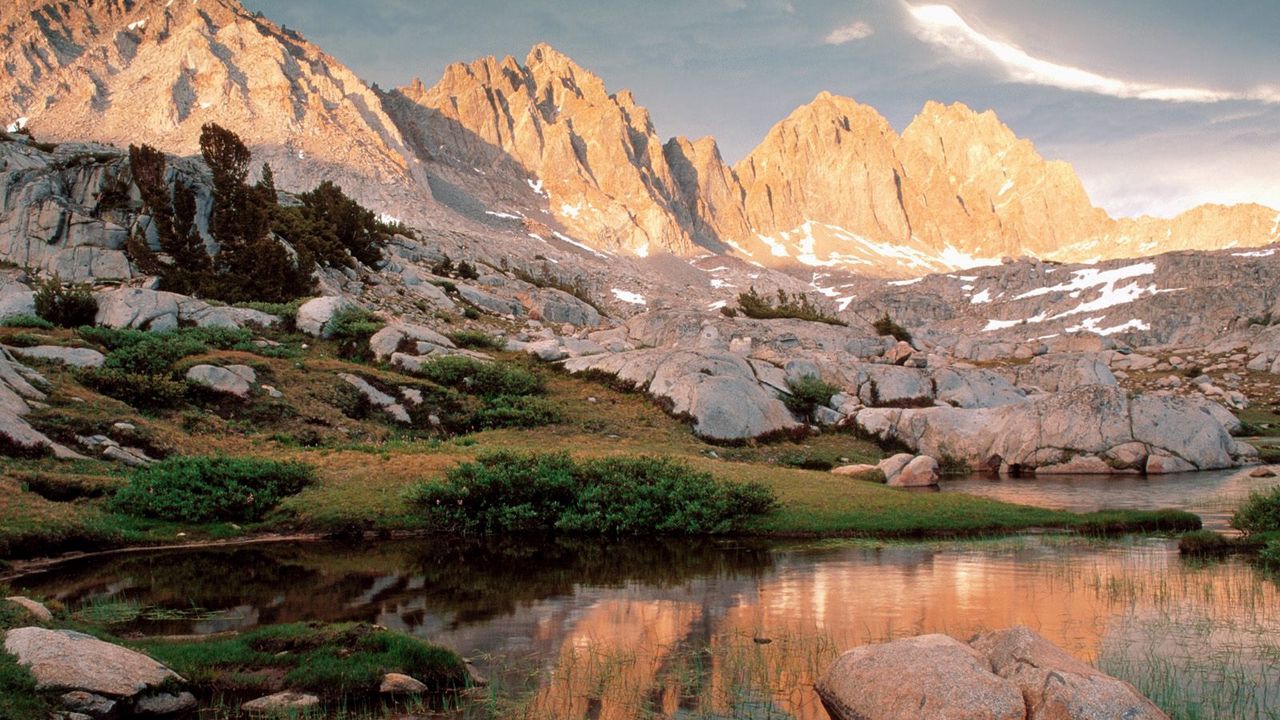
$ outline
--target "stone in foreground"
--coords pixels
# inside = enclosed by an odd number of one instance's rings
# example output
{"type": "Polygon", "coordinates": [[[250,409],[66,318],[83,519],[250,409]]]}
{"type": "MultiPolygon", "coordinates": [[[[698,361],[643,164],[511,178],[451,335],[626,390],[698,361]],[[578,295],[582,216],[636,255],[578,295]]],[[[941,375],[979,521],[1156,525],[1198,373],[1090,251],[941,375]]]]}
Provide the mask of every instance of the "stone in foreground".
{"type": "Polygon", "coordinates": [[[50,630],[33,626],[11,630],[6,634],[4,649],[30,670],[40,689],[76,690],[109,697],[128,698],[167,682],[183,680],[176,673],[150,657],[126,648],[99,640],[89,635],[68,630],[50,630]]]}
{"type": "Polygon", "coordinates": [[[1110,677],[1068,654],[1028,628],[1020,627],[980,634],[967,645],[944,635],[925,635],[883,644],[860,647],[843,654],[814,687],[833,720],[994,720],[1168,720],[1167,716],[1129,684],[1110,677]]]}
{"type": "Polygon", "coordinates": [[[992,674],[986,661],[972,648],[948,636],[934,634],[878,645],[863,646],[842,654],[833,666],[815,685],[819,697],[833,720],[917,720],[924,718],[979,720],[1022,720],[1026,717],[1023,697],[1013,684],[992,674]]]}
{"type": "Polygon", "coordinates": [[[973,640],[970,645],[987,658],[996,674],[1014,683],[1023,695],[1026,704],[1028,720],[1100,720],[1106,718],[1122,718],[1126,720],[1168,720],[1168,716],[1142,695],[1130,684],[1104,674],[1067,653],[1030,629],[1019,626],[1010,629],[984,633],[973,640]]]}

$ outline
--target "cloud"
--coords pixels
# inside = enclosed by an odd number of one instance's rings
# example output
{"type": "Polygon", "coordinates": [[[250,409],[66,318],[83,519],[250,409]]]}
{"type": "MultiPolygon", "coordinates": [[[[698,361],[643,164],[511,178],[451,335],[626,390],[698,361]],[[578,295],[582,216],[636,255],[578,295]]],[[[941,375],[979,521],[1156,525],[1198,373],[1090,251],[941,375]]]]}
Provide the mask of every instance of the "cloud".
{"type": "Polygon", "coordinates": [[[824,39],[824,43],[828,45],[840,45],[868,37],[874,33],[874,29],[869,23],[859,20],[832,30],[824,39]]]}
{"type": "Polygon", "coordinates": [[[1260,87],[1244,92],[1214,90],[1206,88],[1169,86],[1153,83],[1126,80],[1102,75],[1083,69],[1037,58],[1015,45],[988,36],[972,27],[950,6],[937,4],[923,5],[906,5],[907,12],[914,23],[917,37],[930,44],[946,49],[958,57],[969,61],[996,64],[1015,82],[1056,87],[1072,91],[1085,92],[1124,98],[1177,102],[1208,103],[1237,100],[1280,103],[1280,87],[1260,87]]]}

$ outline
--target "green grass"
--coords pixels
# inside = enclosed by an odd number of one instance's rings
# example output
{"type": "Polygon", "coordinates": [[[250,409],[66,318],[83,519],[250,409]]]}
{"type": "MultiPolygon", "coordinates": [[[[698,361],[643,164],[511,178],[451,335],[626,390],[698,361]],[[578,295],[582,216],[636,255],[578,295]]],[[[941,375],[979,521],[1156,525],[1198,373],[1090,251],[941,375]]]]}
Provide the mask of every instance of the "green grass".
{"type": "Polygon", "coordinates": [[[407,674],[435,690],[465,687],[467,680],[466,668],[457,654],[396,632],[366,624],[338,624],[299,623],[261,627],[239,635],[200,641],[146,640],[133,645],[169,666],[203,690],[267,690],[288,689],[309,691],[328,698],[375,693],[384,674],[391,672],[407,674]]]}
{"type": "MultiPolygon", "coordinates": [[[[31,720],[47,717],[51,708],[44,695],[37,691],[35,682],[28,671],[18,664],[15,657],[7,653],[0,646],[0,720],[31,720]]],[[[7,629],[36,624],[33,616],[19,606],[0,600],[0,638],[7,629]]],[[[6,588],[0,586],[0,597],[10,594],[6,588]]]]}
{"type": "Polygon", "coordinates": [[[49,717],[51,707],[47,699],[36,690],[35,682],[28,671],[17,663],[16,658],[0,649],[0,720],[34,720],[49,717]]]}

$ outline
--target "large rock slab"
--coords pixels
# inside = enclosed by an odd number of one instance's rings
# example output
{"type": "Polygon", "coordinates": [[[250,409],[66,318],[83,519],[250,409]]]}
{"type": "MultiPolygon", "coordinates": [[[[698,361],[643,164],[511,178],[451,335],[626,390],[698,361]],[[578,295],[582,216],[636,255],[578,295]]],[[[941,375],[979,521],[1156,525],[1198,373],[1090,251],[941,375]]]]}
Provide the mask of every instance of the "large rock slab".
{"type": "Polygon", "coordinates": [[[211,305],[200,300],[175,293],[139,288],[117,288],[94,293],[99,306],[94,323],[107,327],[116,328],[133,328],[157,331],[171,330],[183,326],[238,328],[250,325],[269,327],[280,322],[276,316],[250,309],[211,305]]]}
{"type": "Polygon", "coordinates": [[[858,647],[840,656],[832,667],[816,683],[815,689],[833,720],[918,720],[925,718],[944,720],[1022,720],[1026,717],[1023,695],[1012,683],[993,674],[984,658],[972,648],[946,635],[925,635],[883,644],[858,647]]]}
{"type": "Polygon", "coordinates": [[[159,662],[141,653],[74,631],[27,627],[8,631],[5,636],[4,650],[17,658],[18,663],[28,668],[40,689],[74,690],[110,697],[127,698],[166,683],[183,681],[181,677],[159,662]]]}
{"type": "Polygon", "coordinates": [[[736,354],[685,350],[652,349],[605,355],[586,356],[567,360],[564,366],[571,373],[598,372],[610,375],[647,392],[665,404],[673,415],[692,417],[695,433],[704,438],[716,441],[738,441],[767,435],[795,428],[799,424],[779,398],[775,390],[761,384],[751,364],[736,354]]]}
{"type": "Polygon", "coordinates": [[[32,409],[32,403],[41,403],[48,397],[37,385],[44,386],[47,382],[39,373],[17,361],[7,349],[0,347],[0,440],[14,449],[32,453],[52,453],[55,457],[67,459],[84,459],[81,455],[55,442],[31,426],[24,418],[32,409]]]}
{"type": "Polygon", "coordinates": [[[971,641],[971,646],[987,658],[993,671],[1016,685],[1025,700],[1028,720],[1102,720],[1114,718],[1128,720],[1168,720],[1168,716],[1130,684],[1109,676],[1070,655],[1030,629],[1020,626],[1009,629],[985,633],[971,641]]]}
{"type": "Polygon", "coordinates": [[[1085,385],[1117,385],[1117,380],[1108,365],[1097,355],[1079,354],[1055,355],[1038,356],[1026,364],[1005,366],[996,370],[1019,388],[1049,392],[1058,392],[1085,385]]]}
{"type": "Polygon", "coordinates": [[[555,325],[568,324],[576,326],[591,327],[599,325],[602,319],[598,310],[589,304],[566,292],[552,288],[539,288],[535,290],[520,294],[518,298],[528,312],[530,318],[555,325]]]}
{"type": "Polygon", "coordinates": [[[404,344],[412,344],[417,351],[415,355],[427,355],[443,349],[456,349],[455,344],[447,337],[425,326],[399,322],[389,324],[378,331],[369,340],[370,349],[377,360],[384,360],[400,350],[404,344]]]}
{"type": "Polygon", "coordinates": [[[256,373],[251,367],[240,365],[222,367],[205,364],[201,364],[190,367],[185,376],[188,381],[219,393],[230,395],[242,399],[249,397],[256,381],[256,373]]]}
{"type": "Polygon", "coordinates": [[[105,356],[99,351],[89,348],[77,348],[58,346],[34,346],[32,347],[14,347],[10,349],[13,354],[25,359],[55,362],[78,368],[92,368],[101,367],[105,360],[105,356]]]}

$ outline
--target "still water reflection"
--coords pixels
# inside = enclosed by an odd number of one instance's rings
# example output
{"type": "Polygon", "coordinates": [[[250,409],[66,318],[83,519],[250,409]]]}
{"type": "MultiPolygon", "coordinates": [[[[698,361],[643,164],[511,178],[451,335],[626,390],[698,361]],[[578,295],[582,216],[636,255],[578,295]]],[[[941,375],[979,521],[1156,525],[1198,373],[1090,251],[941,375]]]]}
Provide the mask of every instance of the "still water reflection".
{"type": "Polygon", "coordinates": [[[579,718],[686,717],[785,717],[825,720],[810,685],[840,649],[929,631],[964,637],[983,629],[1027,624],[1070,651],[1177,703],[1201,704],[1201,717],[1270,717],[1280,708],[1280,595],[1273,581],[1241,561],[1197,565],[1180,559],[1173,541],[1152,539],[1101,542],[1044,537],[968,543],[882,545],[841,541],[782,545],[734,542],[683,541],[606,543],[565,539],[525,542],[464,543],[433,539],[360,545],[310,544],[131,555],[75,563],[18,582],[21,590],[59,599],[74,609],[124,600],[139,607],[168,609],[128,619],[120,631],[150,634],[207,633],[294,620],[363,620],[410,632],[472,657],[505,693],[522,698],[531,717],[579,718]],[[1204,709],[1232,705],[1218,714],[1204,709]]]}
{"type": "Polygon", "coordinates": [[[1251,478],[1247,469],[1243,469],[1156,476],[1103,476],[1095,475],[1006,478],[976,475],[960,479],[947,480],[941,483],[941,492],[957,492],[1046,508],[1086,512],[1104,509],[1154,509],[1169,508],[1187,510],[1200,516],[1206,529],[1228,531],[1231,514],[1250,494],[1280,485],[1280,478],[1251,478]]]}

